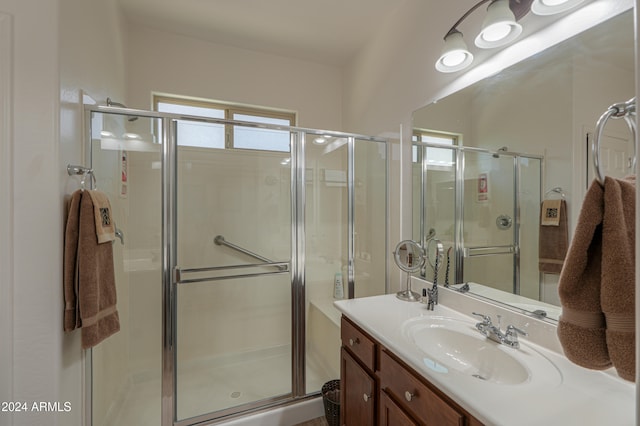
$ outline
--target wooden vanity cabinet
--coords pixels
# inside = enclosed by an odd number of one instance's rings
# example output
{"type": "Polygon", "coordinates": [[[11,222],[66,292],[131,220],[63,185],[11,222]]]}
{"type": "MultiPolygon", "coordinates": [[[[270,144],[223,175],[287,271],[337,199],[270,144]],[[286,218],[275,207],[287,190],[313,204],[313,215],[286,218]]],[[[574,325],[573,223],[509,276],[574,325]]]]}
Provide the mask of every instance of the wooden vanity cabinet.
{"type": "Polygon", "coordinates": [[[385,426],[482,426],[482,423],[469,414],[422,376],[406,365],[392,353],[343,316],[341,323],[342,348],[341,353],[341,425],[348,426],[380,425],[385,426]]]}

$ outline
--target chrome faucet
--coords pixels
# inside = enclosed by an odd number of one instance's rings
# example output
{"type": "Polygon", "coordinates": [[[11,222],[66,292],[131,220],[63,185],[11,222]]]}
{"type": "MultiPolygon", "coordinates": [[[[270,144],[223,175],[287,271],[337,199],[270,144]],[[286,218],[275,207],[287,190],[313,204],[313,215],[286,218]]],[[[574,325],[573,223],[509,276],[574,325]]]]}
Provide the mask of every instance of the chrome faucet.
{"type": "Polygon", "coordinates": [[[498,315],[498,324],[497,326],[493,324],[491,318],[487,315],[474,312],[472,314],[483,319],[475,325],[479,332],[486,336],[489,339],[497,343],[506,345],[513,348],[517,349],[521,346],[518,340],[518,334],[527,337],[528,333],[512,325],[507,326],[506,330],[502,332],[500,327],[501,315],[498,315]]]}

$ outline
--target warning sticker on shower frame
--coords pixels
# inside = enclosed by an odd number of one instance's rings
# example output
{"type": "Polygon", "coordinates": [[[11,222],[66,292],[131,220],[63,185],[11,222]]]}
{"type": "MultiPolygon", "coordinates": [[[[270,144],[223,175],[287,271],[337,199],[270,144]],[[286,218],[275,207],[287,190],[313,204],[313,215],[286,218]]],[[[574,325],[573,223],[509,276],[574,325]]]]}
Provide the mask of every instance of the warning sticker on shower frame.
{"type": "Polygon", "coordinates": [[[489,194],[488,173],[482,173],[478,175],[477,188],[477,202],[485,202],[489,200],[489,194]]]}

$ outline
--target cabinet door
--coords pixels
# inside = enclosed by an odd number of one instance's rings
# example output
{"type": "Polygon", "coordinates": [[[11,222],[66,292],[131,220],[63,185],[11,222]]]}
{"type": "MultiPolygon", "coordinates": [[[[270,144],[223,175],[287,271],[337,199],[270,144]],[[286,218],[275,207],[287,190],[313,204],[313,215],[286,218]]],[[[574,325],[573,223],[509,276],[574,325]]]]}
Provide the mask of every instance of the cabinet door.
{"type": "Polygon", "coordinates": [[[375,381],[351,356],[343,347],[341,350],[341,424],[344,426],[373,426],[375,421],[375,394],[376,390],[375,381]]]}
{"type": "Polygon", "coordinates": [[[382,426],[418,426],[418,423],[414,422],[402,409],[393,402],[385,392],[381,390],[379,404],[380,404],[379,425],[382,426]]]}

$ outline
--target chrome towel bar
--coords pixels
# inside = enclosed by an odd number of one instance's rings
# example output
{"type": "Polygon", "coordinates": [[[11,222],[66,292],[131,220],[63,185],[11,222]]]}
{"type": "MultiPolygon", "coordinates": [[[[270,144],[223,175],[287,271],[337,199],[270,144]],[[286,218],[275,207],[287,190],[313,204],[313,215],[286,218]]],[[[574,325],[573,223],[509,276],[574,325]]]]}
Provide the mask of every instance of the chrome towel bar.
{"type": "Polygon", "coordinates": [[[507,245],[505,246],[496,246],[474,247],[466,247],[463,249],[464,257],[484,256],[488,255],[503,254],[512,254],[516,252],[516,247],[512,245],[507,245]]]}
{"type": "Polygon", "coordinates": [[[256,264],[232,265],[212,267],[196,268],[187,268],[183,269],[179,267],[174,268],[174,279],[176,284],[187,284],[214,281],[233,279],[254,277],[268,275],[280,274],[289,272],[289,266],[288,262],[270,262],[266,263],[256,264]],[[278,268],[278,271],[266,272],[259,272],[231,275],[209,276],[205,277],[185,278],[186,274],[200,274],[206,272],[212,272],[263,267],[270,267],[272,266],[278,268]]]}

